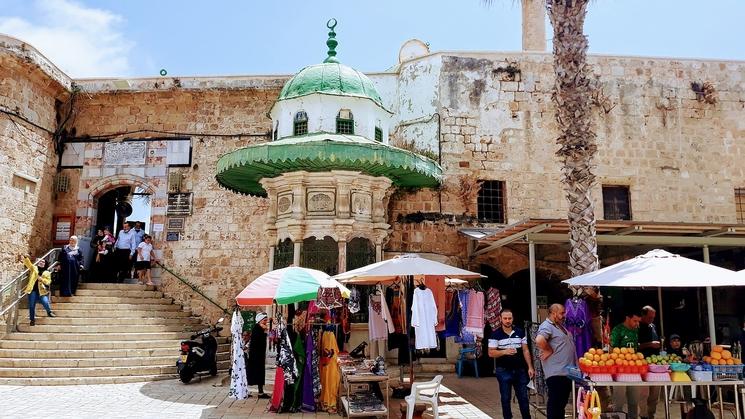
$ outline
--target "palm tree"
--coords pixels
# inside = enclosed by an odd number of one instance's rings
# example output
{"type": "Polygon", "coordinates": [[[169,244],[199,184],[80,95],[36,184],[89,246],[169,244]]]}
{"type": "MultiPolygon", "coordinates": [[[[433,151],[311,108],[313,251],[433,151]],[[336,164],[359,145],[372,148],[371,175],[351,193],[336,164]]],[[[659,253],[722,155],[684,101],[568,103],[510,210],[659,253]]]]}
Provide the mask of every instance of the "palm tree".
{"type": "MultiPolygon", "coordinates": [[[[556,154],[562,159],[563,184],[569,204],[568,215],[570,241],[569,268],[573,276],[597,270],[599,266],[597,252],[596,223],[593,204],[590,193],[596,177],[592,172],[592,162],[597,151],[596,138],[592,125],[592,85],[586,58],[588,46],[588,40],[583,31],[589,0],[540,0],[544,1],[553,30],[553,61],[555,77],[553,100],[556,106],[556,116],[559,128],[559,136],[556,141],[560,147],[556,154]]],[[[539,0],[522,0],[523,8],[527,7],[528,2],[539,0]]],[[[488,4],[494,0],[484,0],[488,4]]]]}

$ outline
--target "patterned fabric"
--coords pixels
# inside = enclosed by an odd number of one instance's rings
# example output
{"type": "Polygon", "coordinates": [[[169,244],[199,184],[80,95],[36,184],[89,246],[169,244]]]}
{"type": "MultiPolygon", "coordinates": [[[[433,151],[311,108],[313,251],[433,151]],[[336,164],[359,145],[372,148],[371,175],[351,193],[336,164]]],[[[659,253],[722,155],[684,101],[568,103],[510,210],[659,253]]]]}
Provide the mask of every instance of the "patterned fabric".
{"type": "Polygon", "coordinates": [[[348,304],[349,312],[353,314],[359,312],[360,308],[360,294],[359,290],[355,287],[350,287],[350,294],[348,304]]]}
{"type": "MultiPolygon", "coordinates": [[[[468,314],[469,307],[468,304],[468,300],[469,290],[458,290],[458,297],[461,309],[461,324],[465,325],[468,314]]],[[[464,328],[462,327],[460,337],[455,337],[455,342],[458,343],[471,344],[475,343],[475,338],[473,334],[469,332],[464,328]]]]}
{"type": "Polygon", "coordinates": [[[319,399],[321,406],[324,410],[333,410],[337,408],[337,401],[339,389],[340,378],[340,374],[338,366],[338,346],[333,332],[325,331],[322,336],[320,367],[321,385],[321,393],[319,399]]]}
{"type": "Polygon", "coordinates": [[[469,306],[464,329],[479,338],[483,338],[484,334],[484,293],[470,290],[468,296],[468,304],[469,306]]]}
{"type": "Polygon", "coordinates": [[[458,295],[458,293],[454,291],[448,291],[448,305],[451,309],[447,312],[446,319],[446,328],[444,334],[445,338],[453,336],[457,337],[461,335],[462,323],[462,311],[458,295]]]}
{"type": "Polygon", "coordinates": [[[277,357],[277,365],[283,369],[284,381],[288,384],[293,384],[295,380],[299,375],[299,373],[287,329],[284,326],[280,331],[279,353],[277,357]]]}
{"type": "Polygon", "coordinates": [[[249,391],[248,390],[246,368],[244,354],[244,350],[242,338],[243,320],[238,310],[233,313],[231,326],[232,344],[232,357],[231,382],[229,392],[229,397],[236,399],[247,399],[249,391]]]}
{"type": "Polygon", "coordinates": [[[339,288],[327,288],[319,287],[316,300],[319,308],[328,309],[332,309],[340,307],[343,305],[343,301],[341,291],[339,288]]]}
{"type": "MultiPolygon", "coordinates": [[[[313,393],[316,398],[320,397],[321,389],[320,366],[320,357],[319,350],[318,346],[314,344],[312,354],[312,360],[313,382],[313,393]]],[[[314,332],[313,339],[314,343],[317,343],[319,340],[316,332],[314,332]]]]}
{"type": "Polygon", "coordinates": [[[303,389],[303,378],[302,376],[305,369],[305,350],[302,337],[297,334],[293,348],[295,358],[299,374],[294,383],[289,387],[289,391],[285,398],[284,407],[283,411],[295,412],[299,411],[302,403],[303,389]]]}
{"type": "Polygon", "coordinates": [[[531,342],[530,347],[532,350],[532,357],[535,374],[533,379],[536,392],[541,395],[547,395],[547,386],[540,356],[541,351],[536,344],[535,341],[540,324],[538,323],[530,323],[529,329],[529,334],[531,342]]]}
{"type": "Polygon", "coordinates": [[[500,293],[497,288],[490,288],[487,292],[487,301],[484,315],[486,320],[491,326],[492,330],[496,330],[500,328],[501,324],[501,320],[500,315],[502,310],[500,293]]]}

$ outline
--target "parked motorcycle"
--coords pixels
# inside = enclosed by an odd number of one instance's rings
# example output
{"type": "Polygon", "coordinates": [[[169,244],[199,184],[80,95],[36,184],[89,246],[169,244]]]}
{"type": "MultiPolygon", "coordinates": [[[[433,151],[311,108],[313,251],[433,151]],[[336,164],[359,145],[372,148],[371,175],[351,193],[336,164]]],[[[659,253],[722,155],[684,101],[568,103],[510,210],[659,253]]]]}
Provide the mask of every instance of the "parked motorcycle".
{"type": "Polygon", "coordinates": [[[188,341],[181,341],[181,354],[176,364],[180,380],[187,385],[197,373],[208,373],[213,376],[217,375],[217,361],[216,357],[218,344],[213,334],[224,329],[219,325],[225,320],[221,317],[215,324],[199,331],[193,334],[188,341]],[[196,338],[200,338],[201,342],[196,342],[196,338]]]}

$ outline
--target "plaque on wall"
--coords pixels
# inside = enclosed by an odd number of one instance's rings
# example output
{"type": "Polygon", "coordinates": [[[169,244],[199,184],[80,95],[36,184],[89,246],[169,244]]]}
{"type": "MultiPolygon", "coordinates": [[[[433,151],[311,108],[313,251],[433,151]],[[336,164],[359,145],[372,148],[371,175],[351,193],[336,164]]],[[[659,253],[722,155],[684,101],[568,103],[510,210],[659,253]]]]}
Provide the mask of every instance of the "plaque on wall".
{"type": "Polygon", "coordinates": [[[74,217],[70,215],[59,215],[53,217],[53,245],[60,245],[67,244],[69,240],[73,233],[74,227],[74,217]]]}
{"type": "Polygon", "coordinates": [[[184,229],[185,219],[185,217],[169,217],[168,220],[168,230],[179,230],[179,231],[184,229]]]}
{"type": "Polygon", "coordinates": [[[290,193],[286,193],[288,194],[283,194],[278,196],[277,205],[277,210],[278,214],[283,214],[291,212],[292,208],[293,199],[293,195],[290,193]]]}
{"type": "Polygon", "coordinates": [[[169,193],[167,200],[167,215],[191,215],[191,193],[169,193]]]}
{"type": "Polygon", "coordinates": [[[307,209],[309,213],[317,214],[324,214],[326,215],[335,213],[335,197],[333,191],[308,191],[307,196],[307,209]]]}
{"type": "Polygon", "coordinates": [[[353,214],[364,218],[368,218],[371,216],[372,208],[372,198],[370,194],[361,192],[352,192],[352,207],[351,209],[353,214]]]}
{"type": "Polygon", "coordinates": [[[146,142],[140,141],[127,141],[123,142],[109,142],[104,144],[103,161],[103,166],[139,165],[145,164],[146,151],[147,147],[146,142]]]}
{"type": "Polygon", "coordinates": [[[166,241],[179,241],[180,237],[180,232],[176,231],[168,231],[166,234],[166,241]]]}

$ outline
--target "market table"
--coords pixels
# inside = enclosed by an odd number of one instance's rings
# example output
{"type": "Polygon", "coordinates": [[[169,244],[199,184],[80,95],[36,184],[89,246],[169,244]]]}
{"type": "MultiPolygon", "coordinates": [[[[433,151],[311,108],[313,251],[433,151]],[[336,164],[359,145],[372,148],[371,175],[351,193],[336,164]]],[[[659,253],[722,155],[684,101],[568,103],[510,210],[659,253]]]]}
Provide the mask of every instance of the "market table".
{"type": "Polygon", "coordinates": [[[346,413],[346,417],[381,416],[389,417],[389,375],[378,375],[370,373],[359,374],[359,373],[351,374],[340,368],[342,384],[345,388],[345,395],[340,396],[341,404],[343,408],[343,412],[346,413]],[[350,408],[350,396],[352,384],[359,384],[382,383],[386,383],[385,394],[385,403],[382,410],[353,413],[350,408]]]}
{"type": "MultiPolygon", "coordinates": [[[[693,387],[697,386],[716,387],[719,401],[720,418],[724,419],[724,404],[722,400],[722,387],[732,386],[735,393],[735,401],[736,419],[741,419],[740,412],[740,400],[745,407],[745,392],[740,391],[740,396],[738,399],[738,387],[745,387],[745,382],[740,380],[703,381],[677,382],[669,381],[647,382],[643,381],[633,382],[606,381],[596,382],[588,380],[580,380],[575,377],[568,376],[573,381],[572,390],[572,398],[570,401],[572,405],[572,417],[577,417],[576,406],[576,387],[579,382],[580,385],[589,384],[595,387],[607,387],[611,388],[626,387],[663,387],[665,402],[665,418],[670,419],[670,410],[669,389],[678,386],[686,386],[693,387]]],[[[709,399],[709,405],[711,408],[711,402],[709,399]]]]}

